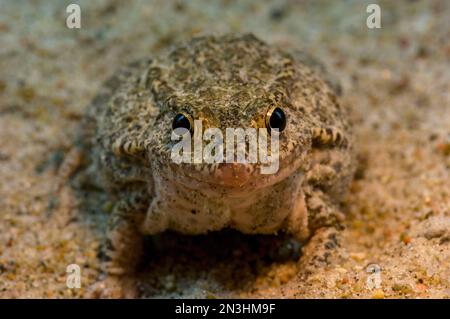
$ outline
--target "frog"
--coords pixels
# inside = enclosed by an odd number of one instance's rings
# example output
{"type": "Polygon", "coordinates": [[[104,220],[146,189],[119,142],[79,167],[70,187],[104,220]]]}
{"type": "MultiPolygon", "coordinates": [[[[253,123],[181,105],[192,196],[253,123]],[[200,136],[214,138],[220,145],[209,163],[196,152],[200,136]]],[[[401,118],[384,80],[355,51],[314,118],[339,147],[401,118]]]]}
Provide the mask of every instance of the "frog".
{"type": "MultiPolygon", "coordinates": [[[[345,218],[341,205],[354,173],[354,159],[352,125],[348,110],[340,102],[341,90],[337,80],[329,74],[324,66],[305,51],[268,44],[251,33],[197,36],[173,45],[162,53],[135,61],[121,68],[106,81],[86,109],[75,144],[74,158],[82,159],[90,180],[104,190],[113,204],[108,221],[103,266],[107,277],[94,290],[106,296],[123,296],[136,289],[132,278],[144,250],[143,237],[170,230],[181,234],[196,235],[227,229],[233,229],[246,234],[274,234],[284,232],[305,243],[315,236],[325,236],[323,242],[330,244],[328,238],[335,238],[326,229],[338,229],[345,218]],[[182,128],[195,135],[193,121],[200,121],[205,128],[249,128],[262,129],[277,135],[279,141],[278,170],[271,174],[262,174],[262,163],[245,163],[234,161],[230,163],[176,163],[170,155],[176,141],[172,138],[176,129],[182,128]]],[[[71,171],[69,164],[61,171],[71,171]]]]}

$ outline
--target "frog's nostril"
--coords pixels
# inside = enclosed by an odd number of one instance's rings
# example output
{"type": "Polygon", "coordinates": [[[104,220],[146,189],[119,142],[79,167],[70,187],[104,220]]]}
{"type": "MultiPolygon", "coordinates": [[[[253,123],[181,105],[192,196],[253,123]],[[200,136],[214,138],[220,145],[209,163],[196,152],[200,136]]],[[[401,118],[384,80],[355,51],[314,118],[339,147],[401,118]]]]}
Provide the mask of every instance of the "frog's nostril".
{"type": "Polygon", "coordinates": [[[228,186],[238,187],[244,185],[248,181],[251,174],[251,169],[247,164],[237,163],[221,163],[216,171],[216,176],[221,184],[228,186]]]}

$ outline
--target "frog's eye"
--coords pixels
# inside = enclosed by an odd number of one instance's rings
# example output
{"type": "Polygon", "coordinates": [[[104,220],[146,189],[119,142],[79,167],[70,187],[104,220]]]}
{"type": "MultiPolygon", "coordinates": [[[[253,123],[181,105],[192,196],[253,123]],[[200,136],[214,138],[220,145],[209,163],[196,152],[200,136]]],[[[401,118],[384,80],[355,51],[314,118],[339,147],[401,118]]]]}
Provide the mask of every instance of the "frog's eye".
{"type": "Polygon", "coordinates": [[[265,121],[266,127],[270,133],[271,129],[278,129],[279,132],[281,132],[285,129],[286,125],[286,117],[284,111],[279,107],[273,107],[269,109],[269,110],[266,114],[265,121]]]}
{"type": "MultiPolygon", "coordinates": [[[[192,133],[194,127],[193,123],[193,119],[191,115],[187,113],[183,112],[184,113],[179,113],[175,116],[173,121],[172,124],[172,128],[175,132],[175,130],[181,132],[184,130],[177,130],[178,129],[184,129],[188,130],[184,132],[188,133],[186,132],[190,132],[192,133]]],[[[185,133],[181,134],[182,135],[185,133]]]]}

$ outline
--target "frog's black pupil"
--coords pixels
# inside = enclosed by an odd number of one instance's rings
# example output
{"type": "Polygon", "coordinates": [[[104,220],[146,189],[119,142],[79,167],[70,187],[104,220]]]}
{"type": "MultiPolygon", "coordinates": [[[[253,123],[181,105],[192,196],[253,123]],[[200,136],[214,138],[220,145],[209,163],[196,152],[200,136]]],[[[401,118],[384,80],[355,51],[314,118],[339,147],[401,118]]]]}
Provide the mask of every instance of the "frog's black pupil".
{"type": "Polygon", "coordinates": [[[277,108],[274,109],[270,117],[269,122],[271,128],[275,128],[279,130],[279,132],[283,131],[286,125],[286,119],[285,114],[282,110],[282,109],[277,107],[277,108]]]}
{"type": "Polygon", "coordinates": [[[177,114],[174,119],[172,125],[172,127],[174,130],[178,128],[185,128],[189,130],[191,130],[191,124],[189,120],[185,115],[180,113],[181,114],[177,114]]]}

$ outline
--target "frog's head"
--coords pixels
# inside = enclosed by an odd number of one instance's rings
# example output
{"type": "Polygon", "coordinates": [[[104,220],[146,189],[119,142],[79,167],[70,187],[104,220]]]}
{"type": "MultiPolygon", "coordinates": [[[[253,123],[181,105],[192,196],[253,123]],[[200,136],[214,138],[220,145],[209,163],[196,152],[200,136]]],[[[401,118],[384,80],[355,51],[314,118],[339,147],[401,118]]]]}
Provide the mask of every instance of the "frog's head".
{"type": "Polygon", "coordinates": [[[268,46],[251,35],[242,36],[206,37],[192,40],[189,44],[176,47],[164,58],[153,63],[147,73],[147,82],[160,111],[153,127],[149,152],[154,167],[165,177],[189,186],[233,190],[253,189],[272,185],[281,181],[299,170],[306,162],[307,155],[311,148],[311,133],[315,120],[308,110],[311,106],[311,88],[319,90],[322,82],[316,79],[311,71],[297,62],[288,54],[268,46]],[[246,164],[239,160],[234,146],[234,161],[227,161],[227,152],[232,149],[226,143],[231,129],[238,129],[245,133],[244,141],[246,164]],[[182,163],[174,158],[174,150],[178,150],[183,142],[190,144],[191,150],[182,163]],[[259,152],[266,148],[269,162],[264,162],[259,152]],[[222,147],[218,146],[213,153],[211,139],[219,145],[221,136],[223,140],[222,147]],[[213,163],[204,158],[209,154],[215,155],[213,163]],[[257,159],[249,162],[256,149],[257,159]],[[272,143],[278,139],[278,152],[272,143]],[[215,156],[222,150],[223,160],[215,156]],[[269,146],[264,146],[264,139],[269,146]],[[254,136],[258,139],[255,145],[254,136]]]}

